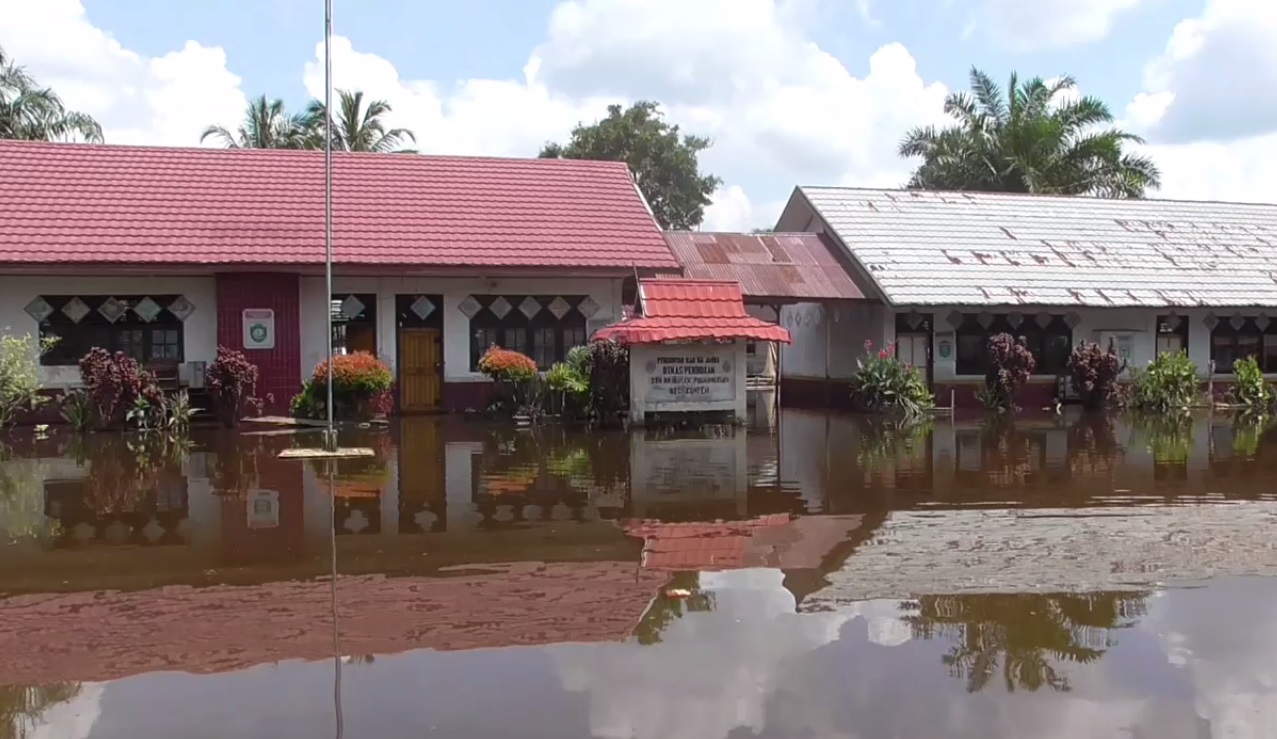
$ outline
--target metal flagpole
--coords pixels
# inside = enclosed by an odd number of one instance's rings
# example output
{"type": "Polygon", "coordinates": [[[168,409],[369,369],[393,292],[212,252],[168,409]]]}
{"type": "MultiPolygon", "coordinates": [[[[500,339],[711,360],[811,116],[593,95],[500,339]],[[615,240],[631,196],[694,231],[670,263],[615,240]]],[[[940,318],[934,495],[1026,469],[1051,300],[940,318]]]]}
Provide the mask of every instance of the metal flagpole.
{"type": "Polygon", "coordinates": [[[327,318],[327,374],[326,421],[324,445],[326,451],[334,452],[338,449],[334,421],[333,365],[334,355],[332,309],[331,302],[333,291],[333,239],[332,206],[333,171],[332,132],[332,75],[331,46],[333,7],[332,0],[325,0],[324,52],[325,56],[325,90],[324,95],[325,117],[324,125],[325,143],[325,261],[326,289],[324,305],[327,318]]]}

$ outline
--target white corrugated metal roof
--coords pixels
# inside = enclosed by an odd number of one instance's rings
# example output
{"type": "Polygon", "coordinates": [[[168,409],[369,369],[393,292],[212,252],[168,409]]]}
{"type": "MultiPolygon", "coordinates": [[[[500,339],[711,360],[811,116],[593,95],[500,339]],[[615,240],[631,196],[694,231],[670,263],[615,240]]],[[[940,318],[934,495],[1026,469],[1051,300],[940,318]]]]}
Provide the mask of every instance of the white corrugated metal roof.
{"type": "Polygon", "coordinates": [[[1108,200],[1091,198],[977,193],[802,187],[801,192],[882,289],[887,299],[895,305],[1013,305],[1277,307],[1277,205],[1153,200],[1108,200]]]}

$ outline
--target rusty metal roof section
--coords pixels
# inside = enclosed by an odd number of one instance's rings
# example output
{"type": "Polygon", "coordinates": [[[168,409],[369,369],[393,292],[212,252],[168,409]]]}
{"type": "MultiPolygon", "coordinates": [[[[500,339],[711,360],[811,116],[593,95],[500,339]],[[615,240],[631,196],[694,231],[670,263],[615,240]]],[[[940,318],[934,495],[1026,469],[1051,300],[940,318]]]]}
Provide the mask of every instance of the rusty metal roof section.
{"type": "Polygon", "coordinates": [[[791,301],[846,299],[854,301],[865,297],[837,252],[838,246],[821,234],[803,233],[755,234],[735,233],[667,232],[666,239],[677,260],[682,264],[688,277],[707,280],[728,280],[738,282],[746,298],[764,298],[791,301]]]}
{"type": "Polygon", "coordinates": [[[815,187],[802,187],[800,191],[894,305],[1032,305],[1187,307],[1277,307],[1277,205],[1157,200],[1110,200],[1080,197],[815,187]]]}

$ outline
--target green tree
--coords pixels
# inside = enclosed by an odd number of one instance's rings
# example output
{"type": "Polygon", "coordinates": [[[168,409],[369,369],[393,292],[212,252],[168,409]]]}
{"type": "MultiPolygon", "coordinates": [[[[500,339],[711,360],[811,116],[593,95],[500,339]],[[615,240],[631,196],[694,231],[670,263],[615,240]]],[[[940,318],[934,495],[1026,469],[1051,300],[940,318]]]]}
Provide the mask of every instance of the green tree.
{"type": "MultiPolygon", "coordinates": [[[[333,120],[333,149],[360,152],[407,152],[401,145],[406,141],[416,142],[415,134],[411,130],[404,128],[387,129],[381,119],[392,110],[391,104],[383,100],[364,101],[364,92],[339,90],[339,106],[333,120]]],[[[311,146],[323,149],[323,134],[326,109],[323,100],[313,100],[308,107],[307,118],[313,134],[311,146]]]]}
{"type": "Polygon", "coordinates": [[[572,130],[568,144],[547,143],[539,155],[543,158],[587,159],[626,162],[661,227],[672,230],[690,230],[700,225],[711,196],[722,182],[718,177],[701,174],[697,156],[712,144],[708,138],[681,134],[679,126],[667,123],[656,102],[640,101],[624,109],[619,105],[610,105],[606,118],[589,125],[579,124],[572,130]]]}
{"type": "Polygon", "coordinates": [[[95,143],[103,142],[102,129],[96,120],[87,114],[67,110],[58,95],[50,88],[42,87],[0,47],[0,139],[48,141],[64,141],[79,140],[95,143]]]}
{"type": "Polygon", "coordinates": [[[1038,77],[1022,81],[1014,73],[1005,92],[984,72],[973,68],[970,73],[971,92],[954,92],[946,98],[943,110],[957,122],[943,130],[930,125],[909,131],[898,149],[902,158],[923,158],[907,185],[912,189],[953,190],[1098,196],[1112,198],[1138,198],[1160,186],[1160,172],[1150,158],[1125,151],[1127,145],[1144,143],[1141,138],[1113,127],[1114,117],[1104,102],[1091,96],[1068,98],[1078,85],[1069,76],[1049,83],[1038,77]]]}
{"type": "Polygon", "coordinates": [[[249,103],[243,121],[236,131],[232,132],[223,126],[213,125],[205,129],[199,141],[203,142],[211,138],[217,141],[227,148],[238,149],[296,149],[313,148],[312,121],[306,114],[288,114],[284,104],[280,99],[268,99],[263,95],[249,103]]]}

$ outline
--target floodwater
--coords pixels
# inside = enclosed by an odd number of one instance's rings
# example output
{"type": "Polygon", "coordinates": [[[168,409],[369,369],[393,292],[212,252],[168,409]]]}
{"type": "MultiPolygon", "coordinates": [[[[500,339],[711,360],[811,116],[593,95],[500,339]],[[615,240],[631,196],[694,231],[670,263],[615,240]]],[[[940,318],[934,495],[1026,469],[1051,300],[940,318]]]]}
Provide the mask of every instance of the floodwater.
{"type": "Polygon", "coordinates": [[[413,419],[345,436],[343,444],[372,446],[376,458],[334,463],[277,460],[280,449],[318,444],[314,435],[195,432],[188,444],[146,442],[110,435],[13,440],[0,463],[0,738],[409,737],[672,739],[939,737],[1277,737],[1277,436],[1217,415],[1185,422],[1056,416],[993,425],[943,418],[926,428],[901,429],[846,415],[785,411],[767,427],[633,434],[504,429],[455,419],[413,419]]]}

